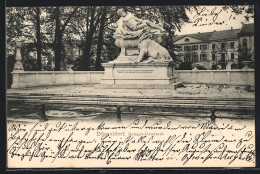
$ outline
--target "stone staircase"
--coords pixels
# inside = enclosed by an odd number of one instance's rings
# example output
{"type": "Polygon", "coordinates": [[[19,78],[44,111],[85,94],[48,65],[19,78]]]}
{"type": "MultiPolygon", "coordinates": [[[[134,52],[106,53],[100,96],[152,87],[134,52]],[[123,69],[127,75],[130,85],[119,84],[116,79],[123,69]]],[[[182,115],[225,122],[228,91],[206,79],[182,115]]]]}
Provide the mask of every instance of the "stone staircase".
{"type": "Polygon", "coordinates": [[[34,104],[39,105],[40,103],[53,104],[60,104],[81,105],[104,106],[110,106],[133,107],[149,107],[172,108],[177,108],[200,109],[205,109],[228,110],[255,111],[255,102],[253,98],[229,98],[213,97],[183,97],[165,96],[161,97],[133,96],[124,96],[102,95],[78,95],[74,94],[72,95],[68,94],[64,95],[58,94],[52,94],[26,93],[18,95],[14,93],[7,93],[7,102],[13,103],[18,102],[34,104]]]}

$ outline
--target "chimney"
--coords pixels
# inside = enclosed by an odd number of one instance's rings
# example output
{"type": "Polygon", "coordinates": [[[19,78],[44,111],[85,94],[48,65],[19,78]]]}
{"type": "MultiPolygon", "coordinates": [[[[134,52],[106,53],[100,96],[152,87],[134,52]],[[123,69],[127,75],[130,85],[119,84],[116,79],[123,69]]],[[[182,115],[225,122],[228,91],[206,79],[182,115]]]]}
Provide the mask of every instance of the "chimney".
{"type": "Polygon", "coordinates": [[[233,30],[233,27],[231,27],[231,30],[233,30]]]}
{"type": "Polygon", "coordinates": [[[213,31],[216,32],[216,30],[213,31]]]}

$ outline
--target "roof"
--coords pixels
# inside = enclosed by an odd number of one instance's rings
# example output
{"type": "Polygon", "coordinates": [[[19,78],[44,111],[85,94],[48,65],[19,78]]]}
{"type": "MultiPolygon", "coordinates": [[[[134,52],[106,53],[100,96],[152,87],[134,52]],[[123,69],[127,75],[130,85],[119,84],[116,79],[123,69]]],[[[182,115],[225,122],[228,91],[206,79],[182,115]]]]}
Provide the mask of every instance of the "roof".
{"type": "Polygon", "coordinates": [[[176,36],[173,40],[174,42],[183,38],[184,37],[188,37],[186,36],[191,37],[201,40],[206,41],[208,41],[209,37],[211,36],[213,32],[204,32],[202,33],[198,33],[192,34],[182,35],[176,36]]]}
{"type": "Polygon", "coordinates": [[[211,36],[214,32],[204,32],[206,33],[201,33],[191,34],[190,37],[193,37],[204,41],[208,41],[211,36]]]}
{"type": "Polygon", "coordinates": [[[230,29],[232,30],[227,30],[217,31],[209,32],[199,33],[183,35],[176,36],[173,40],[175,42],[185,37],[191,37],[204,41],[209,42],[207,41],[222,40],[232,40],[237,39],[239,31],[241,32],[240,29],[230,29]]]}
{"type": "Polygon", "coordinates": [[[244,24],[242,28],[239,33],[240,35],[244,35],[253,34],[254,32],[254,23],[250,23],[252,24],[244,24]]]}
{"type": "Polygon", "coordinates": [[[213,33],[210,38],[209,40],[211,41],[218,40],[230,40],[237,39],[238,35],[240,29],[233,29],[229,30],[226,30],[213,32],[213,33]]]}
{"type": "Polygon", "coordinates": [[[173,42],[175,42],[180,39],[188,35],[178,35],[173,38],[173,42]]]}

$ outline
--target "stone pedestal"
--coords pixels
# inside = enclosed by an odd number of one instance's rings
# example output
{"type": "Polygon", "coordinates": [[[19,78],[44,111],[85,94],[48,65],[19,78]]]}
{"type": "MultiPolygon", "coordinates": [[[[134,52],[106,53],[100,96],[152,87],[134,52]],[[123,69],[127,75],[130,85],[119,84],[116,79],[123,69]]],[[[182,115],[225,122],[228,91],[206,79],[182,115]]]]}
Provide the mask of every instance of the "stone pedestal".
{"type": "Polygon", "coordinates": [[[21,61],[22,61],[21,52],[20,50],[21,48],[22,47],[20,42],[16,42],[16,54],[15,59],[16,61],[14,65],[13,71],[18,72],[23,72],[24,70],[23,65],[21,61]]]}
{"type": "Polygon", "coordinates": [[[228,61],[226,66],[226,70],[231,70],[232,68],[231,67],[233,63],[230,61],[228,61]]]}
{"type": "Polygon", "coordinates": [[[13,84],[12,82],[11,88],[15,88],[24,87],[22,86],[21,86],[19,82],[20,80],[19,74],[20,72],[24,72],[24,70],[23,65],[21,61],[22,61],[21,52],[20,50],[21,48],[22,47],[20,42],[16,42],[16,54],[15,58],[16,62],[15,62],[12,74],[13,80],[13,84]]]}
{"type": "Polygon", "coordinates": [[[244,65],[243,69],[248,70],[246,69],[250,69],[249,64],[250,66],[251,61],[242,61],[243,66],[244,65]]]}
{"type": "Polygon", "coordinates": [[[174,66],[172,62],[165,62],[143,63],[117,63],[111,62],[109,63],[104,63],[102,64],[105,69],[104,77],[101,79],[101,83],[100,87],[103,88],[149,88],[174,88],[175,81],[176,77],[174,77],[174,66]]]}

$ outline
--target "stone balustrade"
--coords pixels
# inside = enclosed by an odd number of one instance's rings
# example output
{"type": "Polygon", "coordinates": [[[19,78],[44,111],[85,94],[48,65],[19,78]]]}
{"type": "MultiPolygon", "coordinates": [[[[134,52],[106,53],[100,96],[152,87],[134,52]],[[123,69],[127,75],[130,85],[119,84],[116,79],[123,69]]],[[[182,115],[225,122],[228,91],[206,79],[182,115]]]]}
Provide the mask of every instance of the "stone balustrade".
{"type": "Polygon", "coordinates": [[[179,82],[193,84],[218,84],[237,85],[246,85],[255,86],[255,71],[252,69],[246,69],[248,70],[242,69],[236,69],[232,70],[175,70],[175,76],[177,77],[177,81],[179,82]]]}
{"type": "Polygon", "coordinates": [[[90,83],[96,84],[100,83],[101,79],[103,76],[104,72],[100,71],[28,71],[18,72],[14,71],[13,73],[12,71],[13,79],[13,83],[11,87],[12,88],[23,88],[27,87],[46,86],[69,85],[88,84],[92,84],[90,83]]]}
{"type": "MultiPolygon", "coordinates": [[[[13,81],[12,88],[20,88],[40,86],[47,86],[66,85],[89,84],[99,84],[104,75],[104,71],[16,71],[12,72],[13,76],[13,81]]],[[[246,85],[255,86],[254,70],[250,69],[245,70],[241,69],[239,70],[176,70],[174,72],[177,82],[181,82],[185,84],[217,84],[240,85],[246,85]]]]}

